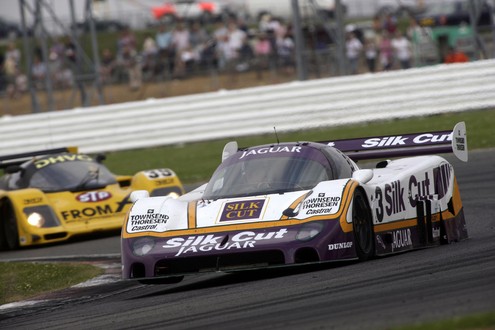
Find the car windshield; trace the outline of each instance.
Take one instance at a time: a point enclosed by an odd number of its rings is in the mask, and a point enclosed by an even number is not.
[[[110,184],[116,183],[116,179],[105,166],[91,161],[72,161],[68,162],[62,162],[48,165],[35,171],[29,180],[29,186],[46,192],[65,191],[73,191],[95,189],[102,188]]]
[[[212,199],[249,196],[265,194],[282,193],[292,191],[310,189],[320,182],[332,179],[329,162],[321,152],[311,148],[306,148],[304,153],[264,153],[249,157],[236,154],[224,161],[215,172],[207,186],[204,195],[204,199]]]

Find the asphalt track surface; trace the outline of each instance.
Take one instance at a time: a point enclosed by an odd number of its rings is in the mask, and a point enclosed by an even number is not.
[[[53,295],[48,302],[18,308],[0,309],[0,329],[203,329],[387,329],[394,326],[448,318],[495,310],[495,149],[486,151],[470,153],[470,162],[466,164],[453,160],[463,200],[470,238],[463,242],[362,262],[334,263],[309,267],[296,267],[274,271],[257,271],[232,274],[219,273],[190,276],[178,284],[145,286],[132,282],[121,281],[89,288],[72,289]],[[111,236],[43,248],[0,253],[0,260],[50,258],[61,256],[100,256],[118,262],[119,237]]]

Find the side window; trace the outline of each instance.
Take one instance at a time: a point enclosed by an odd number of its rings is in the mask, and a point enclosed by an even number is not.
[[[352,177],[352,174],[356,169],[355,163],[347,156],[339,150],[332,147],[329,147],[324,149],[329,158],[333,168],[334,174],[336,179],[348,178]]]
[[[8,176],[8,189],[11,190],[22,188],[24,187],[20,187],[20,182],[21,174],[19,171]]]

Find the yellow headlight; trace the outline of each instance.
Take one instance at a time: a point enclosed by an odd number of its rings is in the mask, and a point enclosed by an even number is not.
[[[175,199],[176,199],[180,196],[179,194],[175,192],[172,192],[167,195],[167,196],[171,197]]]
[[[43,216],[39,213],[35,212],[32,212],[27,218],[28,223],[32,226],[39,228],[40,228],[45,224],[45,220]]]

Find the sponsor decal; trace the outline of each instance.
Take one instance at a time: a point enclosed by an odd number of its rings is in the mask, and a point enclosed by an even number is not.
[[[81,154],[69,154],[65,155],[62,155],[51,157],[46,158],[35,161],[34,164],[37,169],[39,169],[51,164],[74,161],[92,161],[92,158],[90,156]]]
[[[397,180],[389,184],[385,184],[384,187],[375,187],[374,202],[375,214],[378,222],[382,222],[385,216],[390,216],[405,211],[407,202],[413,208],[417,207],[417,202],[432,199],[435,193],[441,200],[447,193],[450,185],[452,174],[452,168],[450,164],[444,164],[435,168],[431,171],[427,171],[422,175],[411,175],[408,181],[402,182]],[[406,198],[404,195],[404,188],[401,184],[407,182],[408,193]]]
[[[42,202],[42,198],[40,197],[36,197],[32,198],[24,199],[23,202],[25,205],[35,204],[40,203]]]
[[[428,172],[424,172],[424,179],[418,180],[417,176],[412,175],[409,180],[409,202],[412,207],[416,207],[418,200],[425,200],[432,197],[430,189],[431,182],[430,177]]]
[[[383,191],[380,187],[376,187],[375,192],[375,213],[378,221],[382,222],[385,214],[389,216],[405,211],[404,193],[404,189],[401,185],[401,181],[397,180],[389,184],[385,184]]]
[[[118,214],[125,211],[125,207],[133,203],[129,199],[129,195],[128,195],[119,202],[117,202],[115,207],[109,204],[99,205],[92,207],[88,207],[80,209],[65,210],[60,212],[61,217],[68,223],[76,221],[80,221],[95,217],[109,217],[115,214]]]
[[[421,179],[413,175],[409,180],[409,188],[410,192],[409,197],[409,201],[412,207],[416,207],[418,199],[419,200],[433,199],[433,194],[437,194],[439,199],[445,197],[449,188],[452,175],[452,168],[450,164],[444,164],[433,169],[433,181],[430,179],[432,175],[428,172],[425,172],[423,178]]]
[[[409,141],[411,137],[395,136],[391,136],[387,137],[375,138],[366,139],[362,145],[363,148],[372,148],[394,146],[406,145]],[[452,133],[440,134],[425,133],[415,136],[410,142],[413,144],[438,143],[438,142],[451,141],[452,139]]]
[[[306,214],[309,215],[327,214],[331,212],[334,207],[338,208],[340,204],[341,198],[340,196],[325,196],[325,193],[318,193],[318,197],[308,198],[303,202],[302,206],[302,210],[306,210]]]
[[[173,176],[173,172],[171,170],[167,169],[152,169],[154,170],[149,170],[143,171],[145,175],[148,179],[158,179]]]
[[[392,232],[393,241],[392,244],[392,249],[398,249],[406,247],[410,247],[412,246],[411,233],[410,229],[400,229],[402,230],[397,230]]]
[[[350,242],[336,243],[330,244],[328,245],[328,249],[329,251],[336,250],[347,249],[352,247],[353,246],[353,242],[352,241]]]
[[[132,233],[146,231],[153,231],[157,230],[161,231],[166,230],[162,227],[168,222],[169,216],[165,214],[159,213],[155,213],[153,209],[148,209],[146,214],[138,214],[130,215],[127,225],[128,227],[128,232]]]
[[[443,198],[446,194],[449,188],[452,175],[452,166],[449,164],[444,164],[434,169],[433,170],[433,177],[435,192],[438,196],[439,199]]]
[[[276,153],[300,153],[302,147],[298,146],[275,146],[273,147],[269,147],[254,149],[248,151],[244,151],[241,155],[239,159],[242,159],[248,156],[254,155],[258,155]]]
[[[362,146],[363,148],[367,148],[380,147],[387,146],[406,145],[405,141],[407,140],[407,137],[397,136],[390,136],[392,137],[377,138],[373,138],[365,140]]]
[[[168,178],[166,179],[162,179],[156,180],[154,181],[156,186],[170,185],[170,184],[174,183],[174,179],[172,178]]]
[[[106,216],[110,215],[114,213],[110,205],[106,204],[107,205],[98,205],[95,207],[89,207],[81,209],[75,209],[61,212],[62,217],[66,222],[70,222],[83,219],[84,218],[90,218],[98,216]]]
[[[254,219],[260,219],[262,211],[265,201],[264,199],[257,199],[255,200],[247,200],[243,201],[229,202],[225,203],[224,207],[219,220],[221,222],[228,221],[232,221]]]
[[[465,143],[465,138],[461,137],[455,137],[455,141],[457,149],[460,150],[464,151],[465,149],[466,141]]]
[[[85,203],[96,202],[100,202],[108,199],[112,197],[112,193],[105,191],[91,191],[93,192],[88,192],[82,193],[76,196],[76,199],[80,202]]]
[[[187,254],[192,254],[200,252],[218,251],[227,250],[235,250],[252,248],[256,246],[257,242],[264,241],[273,241],[283,239],[288,232],[287,228],[283,228],[276,231],[272,231],[260,233],[256,233],[251,231],[246,231],[240,232],[234,235],[226,242],[223,241],[229,236],[209,234],[209,235],[190,236],[186,238],[178,237],[167,240],[162,247],[165,249],[178,249],[176,256]]]

